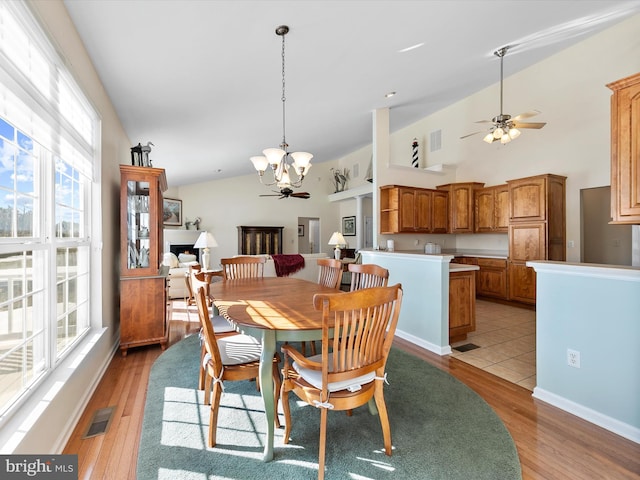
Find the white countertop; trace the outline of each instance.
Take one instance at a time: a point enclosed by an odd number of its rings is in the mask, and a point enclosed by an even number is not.
[[[470,257],[487,258],[491,258],[508,259],[508,252],[506,251],[493,250],[475,249],[448,249],[441,252],[443,253],[450,254],[456,256]]]
[[[478,270],[481,268],[480,267],[476,265],[458,264],[454,263],[450,263],[449,268],[450,272],[454,272],[469,271]]]
[[[508,252],[506,251],[475,249],[450,249],[442,250],[440,254],[427,254],[422,250],[396,250],[392,251],[369,249],[363,249],[360,251],[367,251],[379,253],[400,254],[407,254],[423,256],[443,256],[441,255],[464,257],[495,258],[504,259],[508,259]]]

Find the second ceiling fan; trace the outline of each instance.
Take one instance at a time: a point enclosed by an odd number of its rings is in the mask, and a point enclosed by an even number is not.
[[[503,61],[504,57],[511,46],[504,46],[493,53],[500,58],[500,114],[491,120],[481,120],[474,123],[491,123],[492,125],[489,131],[483,140],[488,143],[492,143],[499,140],[503,145],[518,137],[521,133],[519,129],[539,129],[545,126],[546,122],[521,122],[522,119],[529,118],[541,112],[534,110],[520,114],[514,117],[503,113]],[[486,131],[484,130],[471,133],[460,137],[462,139]]]

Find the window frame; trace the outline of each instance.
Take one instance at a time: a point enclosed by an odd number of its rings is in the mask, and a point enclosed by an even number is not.
[[[44,369],[7,405],[0,405],[0,428],[28,401],[29,397],[78,347],[90,333],[101,326],[102,294],[98,286],[101,275],[101,247],[101,223],[102,215],[100,206],[101,124],[99,115],[66,67],[64,61],[29,9],[25,2],[0,2],[0,42],[3,38],[1,16],[11,15],[26,33],[32,48],[36,49],[48,63],[50,75],[49,83],[55,87],[57,82],[59,96],[50,99],[7,57],[0,44],[0,95],[9,91],[25,108],[0,108],[0,116],[37,142],[45,138],[51,142],[40,150],[38,158],[40,183],[35,188],[34,196],[39,199],[39,218],[34,220],[32,237],[0,237],[0,255],[28,251],[38,252],[40,276],[44,277],[44,301],[47,317],[44,321],[45,337]],[[76,291],[84,289],[86,294],[81,330],[59,353],[57,346],[59,278],[57,274],[58,250],[72,248],[84,251],[86,269],[82,273],[84,278],[82,288],[76,283]],[[81,196],[83,236],[60,237],[56,236],[56,158],[61,158],[79,173],[79,180],[83,187]],[[38,118],[30,124],[24,119],[29,116]],[[74,119],[80,127],[74,129]],[[67,287],[71,277],[66,276]]]

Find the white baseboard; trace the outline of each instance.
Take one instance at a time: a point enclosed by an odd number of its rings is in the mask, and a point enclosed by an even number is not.
[[[441,356],[451,354],[451,349],[450,345],[444,346],[440,346],[424,340],[411,334],[405,332],[400,330],[396,330],[396,336],[427,350],[428,350]]]
[[[636,443],[640,443],[640,428],[635,427],[615,419],[596,411],[538,387],[535,387],[533,391],[533,397],[601,427]]]

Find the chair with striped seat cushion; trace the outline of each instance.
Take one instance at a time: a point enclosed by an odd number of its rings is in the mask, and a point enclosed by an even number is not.
[[[254,379],[258,382],[260,359],[262,349],[259,341],[248,335],[239,334],[217,338],[211,323],[204,290],[201,286],[196,297],[199,317],[202,324],[203,337],[206,353],[204,360],[204,366],[206,370],[205,387],[205,403],[210,405],[210,414],[208,440],[207,445],[213,448],[216,444],[216,436],[218,413],[224,382],[231,381]],[[281,381],[278,369],[279,356],[275,355],[273,359],[273,373],[275,405],[275,426],[279,428],[277,409]]]
[[[402,298],[402,287],[398,284],[391,287],[380,287],[368,288],[346,293],[316,294],[313,299],[316,310],[322,310],[322,354],[307,358],[288,344],[283,345],[284,361],[281,397],[285,419],[284,443],[289,443],[292,427],[288,395],[291,390],[303,401],[320,409],[319,480],[324,478],[327,417],[327,410],[349,410],[365,404],[374,397],[381,424],[386,455],[391,455],[391,434],[383,391],[385,380],[385,366],[397,325]]]

